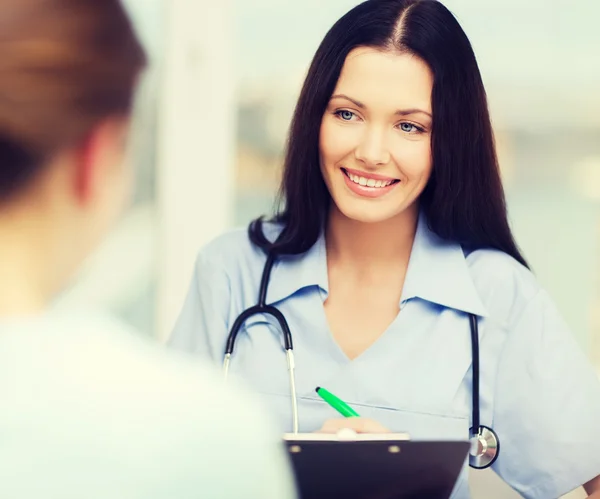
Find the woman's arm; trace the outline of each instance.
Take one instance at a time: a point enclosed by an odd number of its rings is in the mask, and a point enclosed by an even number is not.
[[[596,478],[600,471],[600,455],[593,445],[600,437],[600,386],[598,375],[545,291],[539,291],[527,304],[518,318],[508,329],[508,336],[498,366],[495,392],[493,425],[501,440],[500,456],[492,468],[517,491],[529,499],[543,499],[547,497],[560,497],[573,489],[583,485],[587,493],[600,497],[600,479]]]
[[[595,478],[591,480],[584,484],[584,488],[587,494],[589,494],[589,499],[600,499],[600,475]]]

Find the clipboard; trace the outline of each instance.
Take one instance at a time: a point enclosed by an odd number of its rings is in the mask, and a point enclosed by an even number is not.
[[[376,434],[357,434],[351,430],[343,430],[337,434],[285,434],[283,439],[290,456],[300,499],[415,499],[419,498],[436,499],[449,499],[465,462],[470,446],[469,441],[412,441],[409,435],[404,433]]]

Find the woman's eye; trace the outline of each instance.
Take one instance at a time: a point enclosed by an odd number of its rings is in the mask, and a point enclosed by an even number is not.
[[[341,110],[343,111],[338,111],[337,113],[340,118],[346,121],[350,121],[355,116],[354,113],[351,112],[346,110]]]
[[[406,122],[400,124],[400,129],[405,132],[409,133],[413,133],[419,131],[419,129],[414,125],[410,123],[406,123]]]

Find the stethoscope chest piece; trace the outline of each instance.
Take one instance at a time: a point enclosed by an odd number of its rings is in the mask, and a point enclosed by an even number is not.
[[[485,426],[479,426],[478,434],[473,436],[471,439],[472,446],[469,457],[469,465],[475,469],[483,469],[487,468],[493,464],[498,456],[499,452],[499,441],[497,435],[492,429]]]

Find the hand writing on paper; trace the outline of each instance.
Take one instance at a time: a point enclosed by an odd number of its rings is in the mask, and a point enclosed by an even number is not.
[[[326,421],[317,433],[336,433],[343,429],[351,429],[358,433],[390,433],[390,430],[386,428],[378,422],[371,419],[359,417],[353,417],[349,418],[331,419]]]

